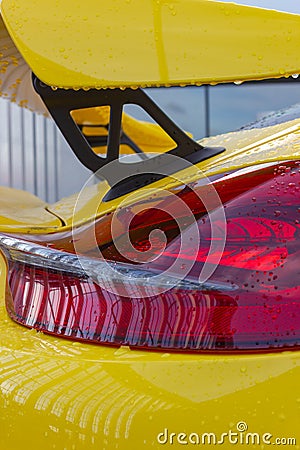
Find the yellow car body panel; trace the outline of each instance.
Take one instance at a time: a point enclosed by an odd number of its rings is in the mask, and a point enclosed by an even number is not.
[[[22,448],[67,450],[160,449],[163,445],[182,448],[182,441],[194,445],[198,437],[203,448],[211,448],[208,439],[224,440],[224,449],[231,446],[224,433],[238,433],[239,442],[233,446],[238,449],[246,447],[240,439],[260,439],[260,444],[252,444],[252,448],[265,448],[262,438],[275,445],[276,439],[289,439],[294,449],[299,445],[298,426],[300,418],[300,394],[299,389],[300,351],[243,354],[173,353],[133,350],[126,347],[117,348],[80,343],[45,335],[25,328],[11,321],[5,309],[6,271],[5,257],[0,256],[0,348],[1,424],[0,449],[17,450]],[[216,144],[225,143],[228,152],[198,165],[207,175],[255,164],[300,157],[300,120],[295,121],[263,129],[246,130],[205,140]],[[101,190],[107,191],[108,185],[100,184],[85,189],[86,205],[76,218],[78,223],[88,220]],[[71,224],[71,212],[76,199],[75,195],[51,207],[55,213]],[[119,201],[115,200],[100,207],[99,215],[116,208]],[[156,184],[167,189],[171,188],[171,180],[162,180]],[[53,226],[46,226],[37,232],[46,234],[53,231]],[[32,227],[24,222],[24,231],[32,234]],[[13,220],[6,230],[11,232],[14,225]],[[239,432],[241,426],[248,427],[247,431]],[[142,190],[134,196],[147,195]],[[69,223],[60,230],[71,228]],[[39,201],[32,199],[31,206]]]
[[[55,87],[75,88],[176,85],[184,84],[211,83],[287,76],[300,72],[300,58],[298,47],[300,36],[300,16],[227,3],[205,0],[184,0],[168,1],[146,0],[114,0],[106,2],[88,0],[74,4],[74,0],[59,0],[52,2],[45,0],[2,0],[1,10],[6,26],[18,49],[35,74],[45,83]]]
[[[180,449],[187,439],[192,447],[196,442],[196,437],[208,433],[205,444],[200,443],[198,447],[211,448],[212,444],[207,441],[213,433],[226,450],[232,447],[227,438],[230,431],[238,434],[239,442],[232,445],[237,449],[244,449],[246,432],[259,436],[260,443],[250,443],[249,448],[263,448],[276,443],[276,439],[294,439],[288,447],[299,448],[300,394],[299,388],[300,350],[269,353],[171,353],[135,350],[79,343],[44,335],[20,326],[9,319],[5,306],[7,271],[5,257],[0,253],[0,450],[29,450],[138,450],[159,449],[163,446]],[[79,87],[184,84],[203,82],[217,82],[280,76],[299,72],[300,62],[298,48],[300,24],[298,16],[215,2],[196,0],[165,2],[132,0],[107,2],[108,7],[94,0],[75,5],[72,0],[58,0],[51,5],[45,1],[2,0],[2,11],[7,27],[24,57],[41,79],[54,86]],[[95,215],[101,216],[116,209],[124,198],[100,204],[98,199],[110,189],[106,183],[100,183],[83,190],[84,206],[74,214],[77,194],[50,206],[30,195],[3,188],[0,206],[0,231],[13,233],[44,234],[67,230],[87,221]],[[261,163],[300,158],[300,119],[288,123],[262,129],[246,130],[203,140],[206,145],[225,145],[227,152],[196,165],[207,176]],[[179,183],[167,177],[150,187],[172,189]],[[179,176],[183,182],[192,182],[196,174],[188,168]],[[140,189],[126,201],[130,202],[147,195],[147,189]],[[210,36],[210,44],[203,48],[203,36]],[[136,43],[142,49],[141,58],[137,58]],[[132,23],[139,24],[139,29],[132,32]],[[104,68],[99,78],[99,60]],[[118,51],[121,40],[124,49]]]
[[[116,348],[83,344],[44,335],[16,324],[9,319],[4,306],[6,265],[1,255],[0,260],[0,329],[1,343],[0,348],[1,422],[0,448],[8,450],[32,449],[107,450],[120,449],[124,450],[159,449],[164,446],[157,440],[164,441],[168,432],[168,447],[179,449],[183,447],[178,441],[178,433],[184,433],[193,440],[197,439],[192,434],[214,433],[220,441],[222,433],[237,432],[237,424],[243,421],[248,427],[247,433],[256,433],[261,437],[270,434],[271,443],[280,438],[293,438],[299,443],[300,398],[299,387],[300,365],[300,352],[283,352],[272,354],[229,355],[193,354],[134,351],[126,347]],[[239,442],[234,448],[241,449],[246,446]],[[261,443],[250,448],[265,448]],[[201,448],[212,448],[207,442]],[[226,440],[224,448],[231,448]],[[170,438],[171,432],[177,435]]]
[[[24,191],[7,187],[0,187],[0,231],[25,232],[33,233],[38,232],[41,230],[56,230],[60,228],[61,224],[61,220],[49,212],[47,212],[47,204],[34,195]]]
[[[145,153],[159,153],[166,152],[174,148],[175,143],[161,127],[157,124],[138,120],[123,112],[122,117],[122,131]],[[93,136],[108,136],[108,130],[110,109],[108,106],[89,108],[75,110],[70,113],[75,122],[82,127],[82,132],[86,137]],[[92,147],[97,154],[106,157],[107,145]],[[120,155],[135,153],[128,145],[120,144]]]
[[[52,205],[49,205],[48,209],[63,220],[67,229],[85,223],[89,218],[102,216],[118,208],[122,201],[122,207],[133,202],[138,198],[145,198],[149,195],[148,191],[149,187],[159,190],[170,190],[185,182],[191,182],[204,176],[208,176],[262,163],[266,163],[300,158],[300,119],[296,119],[290,122],[259,129],[243,130],[205,139],[199,143],[209,146],[226,146],[226,152],[195,165],[201,172],[192,167],[182,171],[178,178],[166,178],[138,190],[126,197],[122,197],[105,203],[100,201],[109,190],[109,185],[104,182],[84,188],[80,194],[80,206],[78,202],[78,193],[63,199]]]

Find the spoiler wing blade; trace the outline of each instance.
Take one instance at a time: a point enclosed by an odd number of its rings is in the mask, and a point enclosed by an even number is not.
[[[53,2],[46,0],[3,0],[1,7],[4,22],[17,48],[34,73],[45,83],[52,86],[66,88],[86,88],[136,87],[201,84],[263,79],[287,76],[300,72],[300,16],[268,10],[209,0],[111,0],[107,1],[91,0],[57,0]]]

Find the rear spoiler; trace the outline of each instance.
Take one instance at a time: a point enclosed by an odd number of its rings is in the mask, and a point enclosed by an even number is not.
[[[172,1],[150,0],[84,0],[58,0],[54,2],[47,0],[2,0],[1,11],[6,27],[18,50],[28,65],[41,81],[50,86],[62,88],[132,88],[177,85],[189,85],[254,80],[289,76],[300,72],[300,16],[291,14],[228,3],[208,0],[180,0]]]
[[[3,47],[0,75],[2,79],[2,93],[20,104],[25,101],[34,110],[40,108],[42,100],[75,154],[86,167],[105,178],[111,187],[103,201],[112,200],[221,153],[226,150],[222,147],[205,147],[194,141],[175,124],[140,88],[177,85],[182,86],[280,78],[298,74],[300,70],[300,53],[298,47],[300,40],[300,16],[228,3],[205,0],[177,0],[173,2],[158,0],[87,0],[83,1],[73,0],[33,0],[28,7],[28,0],[2,0],[1,11],[4,22],[0,28],[0,43],[3,36],[10,44]],[[158,123],[174,142],[175,147],[161,155],[128,164],[120,160],[120,148],[122,136],[122,108],[129,103],[140,105]],[[95,153],[90,142],[72,118],[72,113],[78,109],[93,108],[99,106],[110,106],[110,121],[107,125],[108,135],[104,144],[107,148],[106,157],[101,157]],[[28,86],[28,100],[21,100],[20,95],[24,86]],[[33,71],[33,85],[29,80]],[[17,72],[21,75],[13,81]]]

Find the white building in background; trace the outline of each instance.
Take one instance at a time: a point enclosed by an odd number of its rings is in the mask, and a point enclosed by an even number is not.
[[[6,100],[0,99],[0,184],[26,190],[35,194],[49,202],[54,202],[61,197],[69,195],[79,189],[88,177],[89,173],[77,160],[67,145],[53,121],[13,104]]]

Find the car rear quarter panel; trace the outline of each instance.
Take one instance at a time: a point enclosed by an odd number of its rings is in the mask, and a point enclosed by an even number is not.
[[[218,436],[230,430],[236,431],[237,422],[244,421],[250,433],[270,433],[273,437],[294,437],[299,443],[292,448],[299,448],[300,392],[299,385],[300,367],[300,352],[296,351],[265,354],[240,355],[236,354],[193,354],[138,351],[125,347],[117,348],[84,344],[44,335],[15,324],[8,317],[5,309],[6,269],[5,259],[1,256],[0,261],[0,388],[0,448],[8,450],[32,449],[87,450],[138,449],[181,448],[183,444],[176,441],[178,433],[214,433]],[[157,436],[166,430],[177,435],[163,445],[158,442]],[[235,448],[244,448],[244,444],[237,444]],[[251,448],[264,448],[260,444]],[[212,445],[199,445],[204,448]]]

